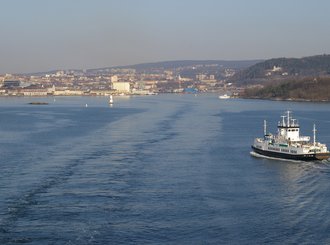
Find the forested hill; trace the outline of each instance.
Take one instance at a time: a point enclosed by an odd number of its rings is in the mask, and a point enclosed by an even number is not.
[[[90,69],[87,71],[91,72],[95,72],[104,70],[109,69],[123,69],[121,68],[135,69],[138,71],[145,71],[159,69],[175,69],[184,67],[203,66],[214,66],[214,65],[225,68],[244,69],[253,65],[261,61],[262,60],[177,60],[173,61],[167,61],[147,63],[143,63],[139,64],[123,66],[108,67],[104,68]]]
[[[284,100],[307,101],[330,101],[330,77],[316,78],[309,77],[297,79],[281,81],[269,82],[263,86],[257,86],[246,89],[241,96],[245,98],[270,99],[279,100]]]
[[[330,55],[316,55],[318,56],[313,56],[301,58],[276,58],[267,60],[256,64],[238,73],[233,77],[233,81],[246,84],[251,83],[262,83],[271,80],[284,80],[290,77],[309,77],[330,76]]]

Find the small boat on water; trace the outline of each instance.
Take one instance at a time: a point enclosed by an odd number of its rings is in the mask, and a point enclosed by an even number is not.
[[[27,104],[34,105],[47,105],[50,103],[44,102],[30,102]]]
[[[109,97],[109,103],[110,105],[113,104],[113,96],[111,94]]]
[[[279,121],[277,126],[278,130],[277,135],[274,135],[266,132],[267,128],[266,120],[264,120],[264,134],[263,138],[255,138],[253,145],[251,146],[254,152],[260,155],[275,158],[296,160],[305,161],[324,160],[330,158],[330,153],[328,150],[326,145],[316,141],[316,129],[314,123],[313,132],[313,141],[311,142],[309,136],[300,136],[300,127],[296,119],[292,119],[291,115],[289,110],[282,116],[282,120]]]
[[[219,99],[227,99],[232,98],[227,94],[223,94],[225,95],[221,95],[220,94]]]

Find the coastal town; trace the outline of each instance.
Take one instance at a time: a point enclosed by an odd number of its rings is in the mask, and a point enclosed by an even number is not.
[[[142,69],[126,68],[109,68],[85,70],[56,70],[51,72],[47,72],[31,74],[4,74],[0,75],[0,96],[96,96],[119,95],[154,95],[160,93],[187,93],[210,92],[221,92],[225,93],[229,89],[233,94],[238,90],[228,79],[236,73],[237,69],[225,67],[218,64],[196,64],[198,65],[177,66],[171,69],[159,68]]]
[[[145,63],[127,66],[91,69],[81,70],[83,69],[55,70],[51,71],[25,74],[0,74],[0,96],[84,96],[134,95],[154,95],[164,93],[218,93],[220,99],[231,97],[262,99],[306,101],[330,101],[329,93],[330,89],[330,74],[328,68],[330,60],[330,55],[317,55],[299,59],[287,58],[282,58],[266,60],[234,61],[209,60],[203,61],[170,61],[151,63]]]

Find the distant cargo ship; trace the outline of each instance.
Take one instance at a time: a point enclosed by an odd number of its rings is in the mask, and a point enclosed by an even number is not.
[[[309,136],[300,136],[299,129],[300,131],[300,127],[296,119],[293,119],[290,114],[291,112],[287,110],[286,115],[282,115],[282,120],[278,124],[278,131],[277,135],[267,134],[266,131],[266,121],[264,121],[264,138],[256,138],[252,147],[253,151],[264,156],[287,159],[307,161],[320,160],[328,159],[330,156],[330,152],[328,151],[327,146],[316,141],[316,134],[315,123],[313,130],[313,141],[311,142]]]

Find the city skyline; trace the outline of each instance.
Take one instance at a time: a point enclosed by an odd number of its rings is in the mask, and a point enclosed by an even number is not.
[[[114,1],[98,0],[92,1],[34,0],[28,1],[10,0],[1,0],[3,9],[0,19],[1,40],[0,45],[0,73],[17,73],[38,72],[56,69],[86,69],[171,60],[241,60],[264,59],[283,57],[301,57],[326,53],[330,53],[330,36],[326,33],[330,26],[330,17],[327,12],[330,6],[330,2],[323,0],[316,1],[296,0],[287,1],[237,0],[228,1],[206,0],[202,1],[186,0],[176,1],[172,0],[162,1],[142,0],[138,1],[128,0]]]

